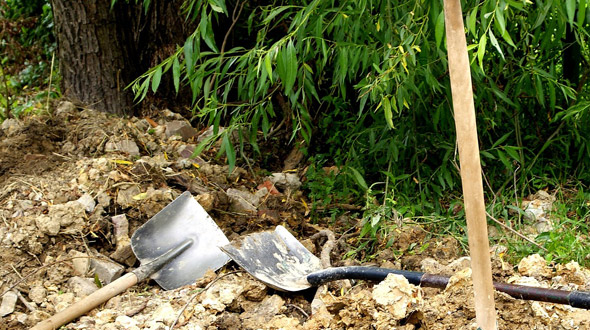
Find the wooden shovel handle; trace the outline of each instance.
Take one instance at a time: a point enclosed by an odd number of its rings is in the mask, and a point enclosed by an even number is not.
[[[62,311],[45,320],[40,322],[30,330],[50,330],[57,329],[61,326],[77,318],[124,291],[138,282],[137,276],[133,273],[128,273],[104,287],[98,290]]]

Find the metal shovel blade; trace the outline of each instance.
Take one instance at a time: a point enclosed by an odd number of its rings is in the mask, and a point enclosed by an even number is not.
[[[171,290],[192,283],[197,279],[202,277],[208,269],[217,270],[228,262],[230,258],[221,251],[219,247],[228,244],[228,240],[221,230],[209,215],[193,197],[189,192],[185,192],[136,230],[131,239],[131,245],[134,253],[143,265],[188,241],[192,241],[189,247],[164,265],[161,269],[150,276],[165,290]]]
[[[309,251],[290,233],[282,226],[277,226],[274,232],[261,232],[248,235],[228,245],[222,246],[221,249],[226,253],[240,266],[253,276],[272,288],[284,291],[300,291],[311,287],[306,278],[308,274],[322,269],[321,261]]]

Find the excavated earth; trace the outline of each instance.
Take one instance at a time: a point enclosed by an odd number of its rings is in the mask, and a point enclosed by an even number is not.
[[[229,172],[223,158],[216,157],[218,146],[197,158],[191,158],[194,147],[212,132],[206,128],[197,131],[178,114],[163,109],[159,118],[116,118],[62,101],[51,114],[5,121],[0,132],[0,290],[2,296],[0,329],[27,329],[139,265],[129,250],[129,237],[136,229],[187,189],[210,214],[229,239],[283,225],[319,257],[326,239],[316,233],[330,228],[337,238],[331,253],[331,266],[358,265],[358,261],[342,257],[354,247],[349,245],[358,235],[360,215],[353,211],[335,220],[310,224],[310,203],[300,185],[306,176],[303,169],[280,172],[280,168],[259,168],[252,162]],[[267,287],[231,263],[189,285],[165,292],[153,281],[144,281],[69,324],[63,329],[289,329],[476,329],[469,259],[461,255],[459,243],[451,237],[431,237],[419,226],[403,225],[391,233],[394,244],[378,253],[373,265],[453,276],[445,289],[422,288],[410,284],[403,277],[391,275],[381,283],[342,281],[297,293],[285,293]],[[513,266],[503,259],[505,248],[496,245],[491,251],[494,277],[498,281],[570,290],[590,290],[590,271],[573,262],[566,265],[549,265],[539,255],[532,255]],[[590,312],[563,305],[517,300],[501,293],[495,293],[499,329],[590,329]],[[271,146],[282,150],[288,146]]]

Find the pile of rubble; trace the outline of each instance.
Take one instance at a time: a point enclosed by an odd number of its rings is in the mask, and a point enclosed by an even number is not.
[[[64,101],[50,117],[32,117],[22,121],[6,120],[1,127],[0,156],[0,290],[3,294],[0,306],[0,329],[27,328],[63,309],[131,270],[137,263],[130,247],[130,236],[140,226],[187,189],[212,216],[230,240],[249,232],[270,229],[281,223],[299,234],[322,229],[307,223],[308,204],[301,190],[300,174],[295,171],[272,173],[257,169],[247,170],[238,166],[232,171],[211,153],[192,158],[197,144],[213,135],[212,127],[199,132],[179,115],[165,110],[160,118],[132,118],[125,120],[90,110],[81,110]],[[231,264],[217,273],[211,272],[194,284],[166,292],[150,282],[138,285],[68,325],[67,329],[274,329],[418,329],[444,329],[475,328],[468,257],[457,258],[457,246],[445,238],[428,249],[437,260],[414,254],[402,259],[404,266],[432,273],[453,275],[445,290],[416,287],[400,276],[391,275],[381,283],[354,282],[347,286],[332,284],[317,292],[285,293],[268,288]],[[588,311],[553,304],[516,300],[506,295],[497,293],[499,328],[520,329],[576,329],[590,326]],[[589,290],[590,272],[575,263],[550,266],[536,254],[523,260],[516,269],[503,260],[497,246],[493,257],[494,273],[511,283],[574,290]],[[394,244],[410,244],[425,237],[417,228],[401,227]],[[378,257],[382,267],[400,267],[391,250],[386,248]],[[321,250],[321,244],[301,239],[312,251]],[[443,261],[439,256],[454,256]]]

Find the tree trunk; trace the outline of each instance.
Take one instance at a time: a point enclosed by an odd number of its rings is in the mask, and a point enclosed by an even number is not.
[[[183,23],[183,18],[180,13],[181,0],[165,1],[153,1],[146,15],[143,8],[143,3],[117,1],[113,8],[110,7],[111,1],[89,0],[51,0],[54,15],[55,33],[58,45],[58,56],[62,78],[61,87],[64,95],[91,108],[121,115],[130,115],[137,113],[131,90],[126,88],[133,80],[173,52],[178,44],[183,43],[191,28]],[[162,96],[168,99],[172,95],[171,81],[163,80],[161,86]]]

